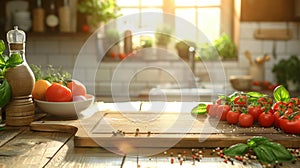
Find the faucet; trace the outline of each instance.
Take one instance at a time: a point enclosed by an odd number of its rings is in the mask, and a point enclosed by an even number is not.
[[[195,75],[195,48],[191,46],[190,48],[189,46],[189,65],[191,69],[193,74]]]

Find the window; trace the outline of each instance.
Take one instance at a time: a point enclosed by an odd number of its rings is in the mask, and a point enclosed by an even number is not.
[[[184,19],[189,22],[195,26],[200,30],[211,40],[218,38],[220,34],[224,32],[231,35],[231,25],[227,18],[231,17],[222,17],[225,15],[230,15],[227,9],[231,5],[232,1],[228,0],[116,0],[117,4],[122,8],[120,12],[124,15],[129,15],[144,12],[152,12],[165,13],[172,14]],[[152,23],[142,18],[142,14],[140,17],[136,19],[137,24],[141,27],[145,27],[149,24]],[[184,30],[180,30],[181,23],[177,19],[172,23],[175,28],[175,36]],[[186,37],[186,41],[195,36],[197,32],[195,31],[187,33],[186,34],[191,37]],[[164,22],[163,16],[160,18],[154,18],[158,22]]]

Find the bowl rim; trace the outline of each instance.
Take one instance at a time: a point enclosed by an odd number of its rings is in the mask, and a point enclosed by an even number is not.
[[[94,100],[95,98],[95,96],[90,94],[86,94],[85,97],[88,99],[79,101],[64,102],[52,102],[40,100],[34,100],[35,102],[47,104],[72,104],[84,102]]]

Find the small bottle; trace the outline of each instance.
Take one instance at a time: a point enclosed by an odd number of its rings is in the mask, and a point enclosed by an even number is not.
[[[57,15],[57,13],[54,2],[53,0],[50,6],[50,10],[46,18],[46,26],[48,27],[49,31],[56,32],[59,24],[59,19]]]
[[[64,5],[59,8],[59,28],[60,32],[71,32],[71,11],[70,9],[68,0],[64,0]]]
[[[33,11],[33,31],[36,32],[44,32],[45,30],[45,11],[42,7],[41,0],[37,0],[37,9],[36,7]]]
[[[5,76],[11,88],[11,99],[9,103],[5,106],[6,120],[6,124],[12,126],[23,126],[28,125],[34,120],[35,108],[32,98],[31,94],[35,83],[35,78],[33,73],[26,61],[25,54],[25,47],[26,35],[24,31],[21,30],[20,31],[16,25],[13,30],[10,30],[7,34],[7,40],[9,48],[9,56],[12,56],[14,54],[18,54],[23,58],[23,63],[14,67],[6,69]]]

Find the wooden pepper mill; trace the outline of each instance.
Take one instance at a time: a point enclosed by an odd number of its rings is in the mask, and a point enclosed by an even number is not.
[[[5,76],[7,80],[11,87],[12,96],[11,100],[5,108],[6,116],[6,124],[12,126],[25,126],[30,124],[34,120],[35,108],[32,98],[31,94],[35,83],[35,78],[33,73],[26,61],[25,54],[25,46],[26,36],[24,31],[20,30],[15,25],[14,30],[10,30],[7,34],[7,39],[9,47],[9,55],[16,54],[20,54],[23,60],[23,63],[12,68],[7,69]]]

